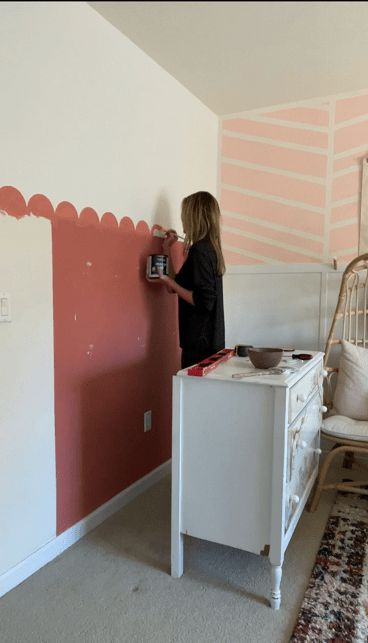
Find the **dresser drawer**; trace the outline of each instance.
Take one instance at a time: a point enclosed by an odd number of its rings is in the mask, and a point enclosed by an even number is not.
[[[288,422],[291,423],[297,416],[304,407],[317,387],[322,391],[323,375],[323,364],[319,363],[313,368],[300,380],[290,389],[289,397],[288,418]]]
[[[322,422],[321,397],[318,389],[313,397],[295,421],[289,426],[288,431],[287,461],[286,482],[289,485],[295,477],[302,466],[303,461],[307,456],[311,447],[315,442],[316,435],[319,435]]]
[[[320,430],[322,419],[320,391],[317,391],[304,410],[294,423],[288,428],[288,443],[287,462],[285,504],[285,533],[293,516],[298,507],[310,479],[317,469],[319,460],[320,450]]]
[[[319,434],[316,434],[313,441],[305,451],[305,455],[299,466],[298,475],[294,477],[289,485],[288,485],[285,497],[285,526],[284,530],[286,534],[293,517],[300,504],[305,490],[310,480],[314,473],[317,473],[319,460]]]

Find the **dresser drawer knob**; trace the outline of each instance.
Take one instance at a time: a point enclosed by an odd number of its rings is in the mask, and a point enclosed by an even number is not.
[[[300,448],[302,449],[306,448],[307,444],[305,441],[301,441],[300,444]]]
[[[320,411],[323,413],[327,412],[328,409],[327,406],[323,405],[320,407]]]
[[[305,394],[303,393],[298,393],[297,396],[297,401],[299,401],[303,403],[307,400],[305,399],[307,399]]]
[[[315,452],[317,455],[321,455],[322,454],[322,450],[320,448],[316,448],[315,451]]]
[[[322,372],[323,377],[326,378],[328,375],[328,371],[324,369]]]
[[[300,500],[299,496],[295,494],[291,496],[291,500],[294,504],[298,504]]]

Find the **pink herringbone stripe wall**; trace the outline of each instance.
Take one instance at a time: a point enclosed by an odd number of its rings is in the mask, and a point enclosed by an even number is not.
[[[220,200],[223,218],[222,237],[227,264],[239,265],[283,263],[330,263],[335,256],[342,261],[349,261],[358,251],[361,174],[362,159],[368,155],[368,89],[366,93],[341,98],[333,96],[283,108],[256,110],[232,117],[225,117],[222,122],[220,158]]]

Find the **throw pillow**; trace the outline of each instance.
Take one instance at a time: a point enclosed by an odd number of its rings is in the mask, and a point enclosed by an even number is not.
[[[337,414],[358,420],[368,420],[368,349],[357,346],[345,340],[342,340],[342,350],[339,365],[339,371],[337,377],[337,382],[333,402],[333,407]]]

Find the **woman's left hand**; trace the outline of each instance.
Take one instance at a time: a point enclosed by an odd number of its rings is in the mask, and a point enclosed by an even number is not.
[[[174,280],[172,279],[167,275],[163,274],[163,271],[159,269],[158,272],[160,281],[163,282],[168,292],[172,294],[176,292],[175,291],[173,287]]]

